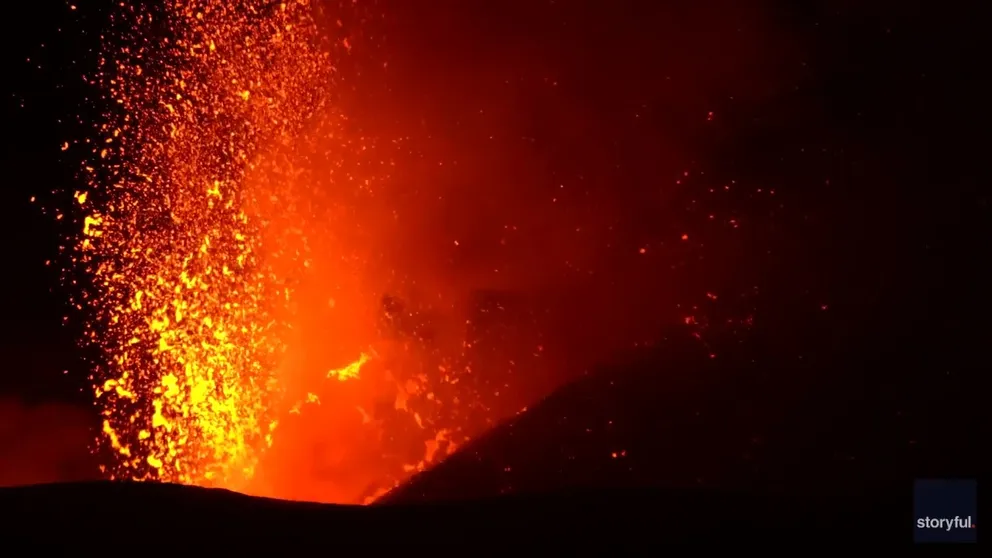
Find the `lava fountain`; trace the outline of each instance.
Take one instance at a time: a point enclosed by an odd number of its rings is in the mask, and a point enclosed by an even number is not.
[[[650,181],[617,179],[613,135],[599,133],[580,79],[569,90],[547,76],[555,63],[494,51],[488,61],[444,60],[445,48],[424,47],[437,33],[410,24],[406,43],[403,29],[381,25],[357,2],[169,0],[149,8],[118,4],[109,19],[99,71],[87,76],[103,114],[91,133],[62,147],[85,158],[73,211],[60,213],[79,225],[66,278],[85,325],[84,343],[95,353],[92,381],[103,428],[95,445],[108,477],[209,486],[289,499],[360,504],[374,499],[615,352],[650,341],[686,304],[671,286],[672,272],[701,247],[679,222],[667,223],[655,214],[686,189],[689,173],[679,167],[674,185],[655,196],[661,157],[678,158],[666,141],[631,150],[650,155],[643,171]],[[389,34],[389,54],[380,50],[380,35]],[[539,125],[545,131],[538,142],[530,129]]]
[[[340,19],[330,18],[308,0],[270,1],[170,0],[156,9],[120,5],[113,15],[99,72],[90,80],[110,107],[89,138],[74,143],[89,151],[83,170],[86,186],[74,195],[84,221],[71,270],[85,277],[74,303],[86,315],[86,344],[100,349],[93,379],[95,400],[103,418],[97,450],[108,457],[103,469],[109,478],[157,481],[226,488],[267,496],[342,502],[368,501],[453,448],[459,435],[427,408],[443,402],[424,370],[422,331],[400,323],[414,314],[399,301],[383,295],[389,284],[374,274],[361,219],[377,181],[387,178],[388,164],[371,157],[373,143],[349,131],[347,119],[335,106],[336,60],[353,49]],[[431,377],[454,383],[456,363],[439,356],[432,361]]]

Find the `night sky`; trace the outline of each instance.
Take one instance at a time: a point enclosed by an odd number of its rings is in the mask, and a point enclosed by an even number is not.
[[[982,435],[977,406],[977,377],[988,370],[990,267],[986,92],[979,17],[935,2],[774,1],[740,2],[451,1],[407,2],[381,2],[369,11],[388,15],[369,25],[380,65],[345,69],[363,77],[341,99],[368,134],[422,135],[424,152],[457,154],[467,165],[440,178],[412,164],[403,180],[433,179],[473,185],[430,214],[483,243],[486,236],[471,226],[520,203],[539,215],[536,199],[581,175],[584,186],[568,214],[549,221],[547,239],[581,224],[600,232],[611,222],[611,247],[588,256],[587,264],[609,279],[561,289],[544,277],[540,288],[580,293],[589,303],[560,316],[604,316],[611,330],[661,337],[684,333],[685,308],[706,303],[706,292],[721,293],[721,303],[706,311],[711,322],[754,320],[745,342],[727,328],[714,327],[705,349],[716,355],[753,352],[775,358],[776,368],[764,376],[768,406],[813,405],[851,416],[846,424],[865,424],[881,445],[920,444],[949,456],[919,474],[968,475],[979,467],[963,457]],[[95,422],[74,320],[63,326],[67,300],[58,284],[57,248],[66,226],[41,213],[40,202],[68,204],[78,163],[59,149],[99,113],[86,106],[82,75],[92,69],[106,2],[80,0],[78,11],[61,2],[29,2],[4,23],[3,135],[5,272],[0,335],[0,484],[92,477],[86,450]],[[563,342],[609,337],[609,332],[583,328],[594,319],[561,317]],[[630,347],[610,338],[574,362],[611,359]],[[759,370],[728,365],[719,370],[730,381]],[[911,426],[885,427],[897,415],[912,415]],[[570,241],[551,240],[540,246],[567,249]],[[482,197],[477,191],[504,192],[506,200]],[[665,390],[644,380],[639,391]],[[474,270],[472,255],[458,269]],[[648,426],[636,436],[657,436]]]

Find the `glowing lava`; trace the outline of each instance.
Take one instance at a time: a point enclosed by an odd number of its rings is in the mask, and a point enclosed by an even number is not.
[[[220,487],[279,498],[357,503],[370,501],[524,406],[511,392],[546,356],[532,316],[518,308],[518,300],[444,274],[416,249],[425,242],[421,220],[397,218],[398,213],[431,215],[422,207],[402,207],[402,186],[390,182],[396,152],[419,159],[398,140],[374,142],[343,114],[339,61],[361,50],[326,4],[248,0],[170,0],[157,10],[120,5],[111,20],[99,73],[88,78],[108,109],[89,138],[62,146],[72,153],[84,151],[84,187],[75,194],[80,229],[67,275],[74,304],[85,318],[86,344],[99,350],[92,379],[103,428],[96,445],[108,477]],[[501,316],[514,316],[515,326],[500,330]]]
[[[280,412],[291,407],[274,373],[286,348],[287,302],[293,298],[293,273],[309,264],[304,252],[284,253],[287,246],[268,232],[277,215],[258,208],[286,203],[277,190],[250,189],[248,177],[259,172],[265,153],[297,140],[315,113],[323,114],[332,72],[331,49],[322,46],[309,1],[170,0],[161,12],[123,6],[113,17],[113,25],[131,30],[107,40],[108,50],[94,82],[115,104],[86,145],[92,154],[84,169],[89,188],[75,196],[86,215],[76,258],[91,280],[92,288],[75,302],[89,310],[88,341],[103,350],[103,365],[95,377],[95,395],[103,414],[103,443],[118,456],[107,468],[111,478],[147,479],[214,486],[241,487],[253,477],[263,451],[271,445]],[[367,357],[342,369],[340,378],[354,377]]]

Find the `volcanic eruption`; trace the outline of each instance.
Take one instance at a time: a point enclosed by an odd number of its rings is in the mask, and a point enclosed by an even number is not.
[[[392,406],[410,414],[421,455],[388,458],[361,450],[396,427],[375,409],[382,402],[433,391],[420,375],[372,364],[397,351],[383,346],[377,292],[386,286],[369,279],[367,250],[343,230],[358,226],[363,202],[375,195],[375,180],[386,165],[363,155],[372,146],[347,130],[347,119],[335,106],[335,60],[352,49],[340,18],[328,23],[310,2],[175,0],[156,8],[120,6],[112,17],[99,72],[89,78],[109,108],[91,136],[73,143],[89,152],[82,171],[87,185],[74,194],[83,222],[70,273],[82,286],[73,302],[87,317],[86,343],[101,349],[92,383],[103,418],[100,450],[110,458],[103,468],[110,478],[160,481],[230,488],[247,492],[355,502],[384,489],[438,454],[426,442],[452,438],[404,404]],[[280,447],[279,433],[294,437],[294,420],[322,402],[335,410],[314,415],[333,426],[332,445],[313,461],[369,472],[347,485],[348,471],[337,470],[335,487],[302,494],[271,481],[280,460],[265,461],[267,449]]]
[[[364,13],[355,5],[334,6],[309,2],[172,0],[156,6],[117,6],[110,15],[98,72],[86,76],[104,113],[89,136],[65,142],[62,149],[85,153],[73,210],[60,212],[80,221],[64,276],[85,324],[84,346],[95,350],[91,380],[103,427],[95,447],[107,478],[221,487],[257,495],[346,503],[368,502],[523,406],[542,386],[542,363],[546,358],[538,309],[509,283],[470,271],[458,277],[443,273],[444,251],[421,247],[437,241],[437,231],[424,224],[431,214],[390,175],[397,164],[425,158],[402,137],[371,137],[343,109],[349,85],[348,59],[373,39],[361,35]],[[414,194],[444,198],[443,189],[427,184]],[[503,233],[512,236],[517,227],[506,223]],[[443,242],[459,250],[458,238]]]
[[[94,350],[92,384],[103,427],[95,448],[107,477],[227,488],[255,495],[345,503],[366,503],[449,455],[465,442],[524,409],[613,350],[647,344],[661,326],[702,310],[660,287],[659,270],[683,269],[704,237],[691,230],[694,220],[721,231],[736,229],[736,220],[677,197],[700,173],[678,168],[657,198],[620,199],[625,180],[610,157],[616,141],[596,133],[583,107],[540,68],[520,63],[520,75],[536,84],[523,100],[522,86],[502,77],[498,62],[471,81],[504,85],[498,94],[468,83],[418,92],[421,76],[403,76],[411,102],[382,102],[390,88],[375,81],[392,71],[377,49],[376,15],[354,2],[171,0],[151,6],[117,5],[109,16],[97,73],[85,75],[103,115],[85,138],[68,138],[63,149],[84,159],[73,208],[58,214],[79,222],[64,277],[85,325],[84,345]],[[630,145],[632,154],[649,153],[652,177],[679,155],[670,145]],[[663,223],[639,215],[651,206],[677,203],[691,208],[690,217]],[[445,104],[468,98],[485,108],[460,111],[475,120],[453,116]],[[571,161],[567,173],[548,163],[555,159]],[[717,295],[696,293],[698,304],[711,304]],[[631,114],[638,119],[650,112],[641,104]],[[712,198],[730,190],[709,188]],[[409,110],[403,123],[392,116]],[[535,98],[556,110],[539,109]]]

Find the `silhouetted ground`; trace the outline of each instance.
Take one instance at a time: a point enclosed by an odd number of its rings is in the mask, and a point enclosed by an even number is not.
[[[478,549],[500,544],[552,544],[563,547],[595,540],[605,542],[614,550],[639,548],[644,545],[668,542],[700,542],[791,541],[815,536],[824,543],[864,539],[909,542],[908,514],[891,514],[896,507],[890,502],[907,499],[890,492],[878,492],[867,507],[865,498],[856,499],[857,506],[819,495],[815,501],[800,493],[785,497],[705,490],[578,491],[560,494],[509,497],[456,504],[390,505],[359,507],[306,504],[252,498],[224,491],[166,485],[94,483],[55,485],[6,489],[0,492],[0,504],[8,514],[3,530],[8,539],[31,539],[35,549],[51,546],[96,546],[107,552],[113,545],[142,539],[147,549],[178,543],[190,548],[218,545],[230,550],[287,549],[299,545],[370,550],[383,546],[445,550],[449,548]]]
[[[887,377],[867,370],[881,353],[856,355],[864,364],[841,368],[843,353],[804,365],[762,355],[753,343],[713,359],[699,344],[677,338],[629,357],[628,361],[593,373],[462,449],[459,453],[369,507],[326,506],[251,498],[223,491],[168,486],[94,483],[6,489],[0,493],[0,508],[5,510],[4,530],[50,543],[141,536],[150,542],[180,536],[253,551],[271,545],[315,544],[446,548],[453,543],[481,545],[539,540],[566,545],[600,538],[616,549],[670,541],[714,542],[769,541],[831,542],[873,540],[906,545],[912,538],[911,478],[918,476],[976,476],[983,465],[977,451],[984,427],[977,420],[977,398],[946,384],[933,384],[927,396],[906,397],[905,385],[892,384],[885,394],[870,385]]]
[[[600,369],[460,450],[456,455],[387,496],[389,502],[484,498],[504,494],[561,491],[576,487],[746,490],[765,494],[815,498],[817,493],[870,492],[909,485],[914,477],[976,476],[985,461],[978,449],[986,429],[976,391],[965,382],[967,371],[926,373],[931,364],[918,357],[911,335],[892,342],[895,352],[887,353],[884,338],[875,339],[874,351],[817,353],[813,347],[803,359],[794,344],[779,354],[763,351],[758,343],[744,343],[711,357],[704,346],[676,336],[658,347],[630,357],[630,362]],[[949,355],[943,363],[954,370]],[[818,349],[831,344],[827,336]]]

